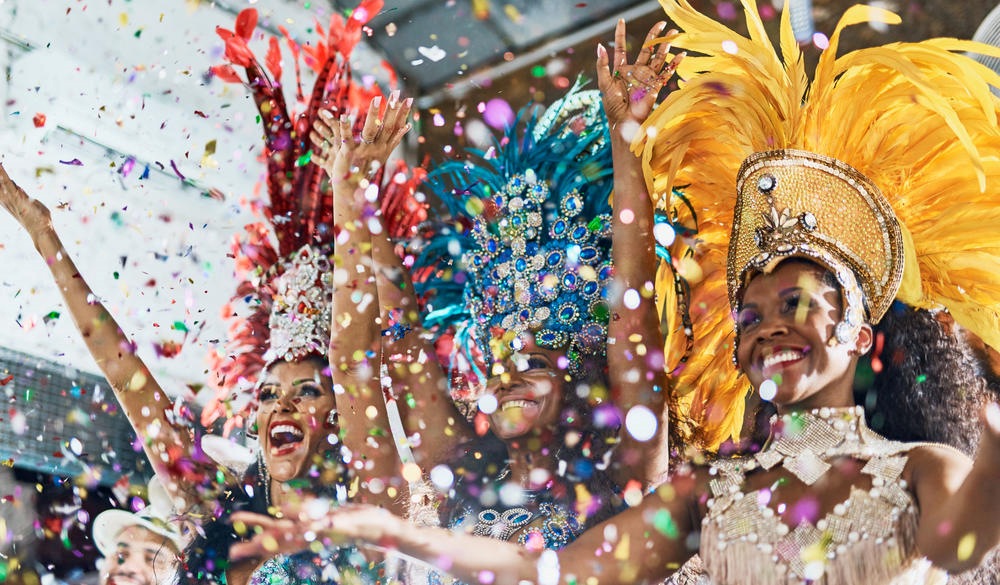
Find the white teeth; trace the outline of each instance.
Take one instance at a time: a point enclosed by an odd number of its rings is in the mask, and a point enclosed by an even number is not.
[[[784,350],[767,356],[763,360],[763,367],[768,368],[781,363],[798,360],[804,355],[801,351],[791,350]]]
[[[513,400],[504,402],[501,408],[505,411],[511,408],[523,408],[537,404],[537,403],[533,401],[523,400]]]
[[[271,429],[271,434],[270,432],[272,438],[279,434],[287,434],[297,438],[301,438],[305,435],[299,429],[291,425],[277,425]]]

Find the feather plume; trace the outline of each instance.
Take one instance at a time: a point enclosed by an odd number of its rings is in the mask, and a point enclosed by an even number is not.
[[[840,33],[848,26],[869,22],[900,23],[897,15],[875,7],[855,6],[847,11],[838,24],[809,84],[802,57],[792,34],[787,5],[782,16],[778,55],[765,33],[753,0],[742,0],[750,39],[695,11],[687,0],[660,0],[668,17],[682,30],[672,46],[701,56],[685,59],[680,66],[681,89],[669,95],[648,120],[632,147],[646,168],[650,192],[661,208],[680,209],[673,188],[680,187],[697,212],[697,239],[675,241],[672,257],[693,259],[700,267],[700,280],[692,281],[691,308],[695,342],[693,355],[675,375],[683,415],[699,426],[707,447],[739,436],[743,405],[750,384],[738,374],[731,361],[734,336],[726,290],[726,254],[736,197],[736,175],[742,161],[752,152],[793,147],[834,157],[856,168],[880,187],[913,243],[898,299],[919,307],[948,309],[959,323],[996,349],[1000,339],[1000,198],[996,195],[1000,177],[1000,132],[997,125],[997,102],[990,89],[1000,85],[998,75],[957,52],[966,51],[998,57],[1000,49],[968,41],[941,39],[860,49],[838,56]],[[676,355],[678,319],[671,315],[666,342],[668,355]],[[661,297],[672,295],[673,283],[661,276],[657,285]]]

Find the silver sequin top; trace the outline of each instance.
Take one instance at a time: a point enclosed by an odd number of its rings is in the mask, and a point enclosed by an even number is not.
[[[861,407],[797,412],[782,418],[783,434],[754,457],[719,461],[710,468],[711,499],[707,502],[708,511],[702,523],[700,550],[704,573],[697,577],[686,576],[687,582],[721,585],[764,585],[787,584],[835,585],[926,585],[946,582],[946,575],[917,555],[915,541],[919,512],[915,501],[901,475],[913,444],[887,440],[867,427]],[[808,485],[812,485],[833,467],[831,460],[847,457],[865,463],[860,472],[871,479],[870,487],[850,486],[850,496],[814,524],[806,519],[791,527],[770,504],[772,486],[747,492],[746,475],[756,470],[769,470],[778,466]]]

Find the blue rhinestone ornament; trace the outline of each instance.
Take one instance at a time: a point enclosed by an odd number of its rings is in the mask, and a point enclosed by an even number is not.
[[[471,344],[478,345],[489,366],[496,340],[522,343],[530,333],[541,348],[566,350],[571,372],[587,356],[603,355],[608,317],[607,286],[611,276],[610,246],[612,166],[608,128],[598,92],[583,92],[575,89],[564,100],[552,105],[543,116],[523,114],[489,156],[473,151],[467,161],[446,163],[429,174],[427,186],[462,224],[461,234],[441,232],[426,244],[427,253],[414,264],[415,270],[430,262],[438,274],[451,274],[457,269],[463,276],[460,300],[452,296],[429,298],[433,309],[425,322],[453,328],[467,355]],[[455,291],[452,285],[436,280],[417,285],[417,291]],[[461,244],[461,254],[451,253],[451,243]]]

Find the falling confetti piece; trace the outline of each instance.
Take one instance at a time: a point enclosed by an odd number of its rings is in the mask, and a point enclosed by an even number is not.
[[[43,113],[36,113],[33,118],[33,123],[36,128],[40,128],[44,126],[46,122],[46,115]]]
[[[436,45],[430,47],[418,46],[418,52],[423,56],[433,62],[438,62],[442,60],[447,56],[447,52]]]
[[[60,164],[63,164],[73,166],[83,166],[83,162],[76,158],[69,160],[59,160]]]
[[[170,165],[173,170],[178,177],[182,180],[186,180],[186,178],[179,170],[174,160],[170,160]]]

